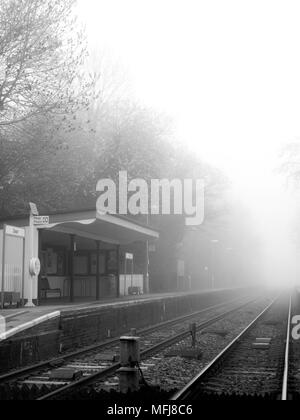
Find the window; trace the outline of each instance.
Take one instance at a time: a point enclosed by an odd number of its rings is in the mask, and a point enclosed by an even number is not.
[[[46,248],[48,249],[42,252],[41,259],[42,267],[41,274],[45,276],[66,276],[66,253],[64,249],[54,248]]]
[[[66,255],[64,251],[58,251],[57,254],[57,275],[60,276],[65,276],[66,274]]]
[[[89,261],[88,254],[79,254],[79,253],[75,255],[74,260],[74,274],[77,275],[88,275],[89,273]]]
[[[112,272],[115,272],[118,268],[118,262],[117,255],[117,251],[109,251],[108,254],[108,261],[107,263],[108,267],[108,272],[114,271]]]
[[[106,273],[106,254],[104,253],[100,253],[99,257],[100,273],[101,275],[105,275]],[[96,275],[97,273],[97,255],[96,253],[92,253],[91,255],[91,259],[90,270],[91,275]]]

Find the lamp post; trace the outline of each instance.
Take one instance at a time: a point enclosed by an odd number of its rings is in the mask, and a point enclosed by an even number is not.
[[[215,240],[211,240],[211,287],[213,291],[215,288],[215,258],[216,248],[215,248],[219,241],[218,239],[213,239]]]
[[[35,279],[39,277],[41,267],[39,258],[35,258],[35,236],[34,217],[39,216],[39,212],[35,203],[29,203],[30,208],[29,225],[29,241],[30,263],[29,272],[30,276],[29,279],[30,283],[28,289],[28,297],[27,302],[25,306],[27,308],[34,308],[35,306],[33,302],[34,286]]]
[[[231,247],[227,247],[226,250],[229,255],[230,255],[229,260],[229,262],[228,267],[229,267],[228,271],[230,286],[231,288],[233,285],[233,261],[232,252],[235,250]]]
[[[146,268],[144,289],[144,293],[148,294],[149,292],[150,294],[150,272],[149,274],[150,268],[150,247],[149,240],[147,240],[146,243]],[[159,213],[159,207],[157,206],[151,206],[148,210],[148,212],[146,218],[147,227],[150,227],[151,223],[151,218],[152,212],[155,214]]]

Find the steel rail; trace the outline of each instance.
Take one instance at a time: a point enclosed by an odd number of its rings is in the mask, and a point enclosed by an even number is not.
[[[53,398],[61,396],[66,393],[76,389],[88,386],[97,382],[102,379],[104,379],[113,374],[122,366],[118,363],[104,370],[88,376],[77,381],[73,382],[43,396],[36,399],[39,401],[50,400]],[[181,333],[177,334],[172,337],[141,352],[141,360],[144,360],[161,351],[185,339],[190,336],[190,331],[186,331]],[[247,306],[258,299],[247,301],[247,302],[238,307],[225,312],[217,316],[203,322],[197,326],[197,333],[209,327],[215,323],[219,321],[224,319],[224,317],[236,312]]]
[[[289,370],[289,366],[290,346],[291,322],[292,322],[291,317],[292,319],[292,295],[290,296],[289,309],[288,317],[287,332],[286,344],[285,355],[284,369],[283,378],[282,392],[281,399],[283,401],[287,401],[288,399],[288,390]]]

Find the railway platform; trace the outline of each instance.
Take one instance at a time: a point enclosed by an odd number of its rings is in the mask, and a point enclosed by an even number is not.
[[[29,309],[25,308],[0,311],[1,320],[0,327],[0,373],[4,373],[10,370],[22,367],[72,351],[85,346],[89,346],[100,341],[118,337],[134,328],[140,329],[166,321],[237,298],[245,292],[241,289],[222,289],[222,290],[181,293],[170,293],[155,295],[136,296],[98,302],[79,302],[75,304],[63,304],[55,303],[51,305]]]
[[[58,300],[54,300],[46,305],[30,308],[12,309],[0,310],[0,315],[3,319],[0,331],[0,342],[12,337],[17,334],[20,333],[54,318],[60,317],[62,313],[73,311],[84,311],[96,309],[106,309],[124,306],[133,305],[137,303],[154,301],[177,296],[183,296],[187,293],[166,293],[164,294],[153,294],[119,298],[120,299],[104,299],[100,301],[88,300],[84,299],[82,300],[78,299],[76,303],[71,303]]]

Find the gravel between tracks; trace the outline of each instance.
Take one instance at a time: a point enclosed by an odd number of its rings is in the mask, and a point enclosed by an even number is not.
[[[162,389],[168,391],[182,388],[199,372],[203,369],[238,335],[247,327],[249,323],[255,319],[271,301],[270,299],[262,299],[251,304],[235,313],[230,315],[223,320],[216,323],[197,335],[197,349],[201,350],[202,356],[200,360],[177,357],[168,357],[169,354],[184,348],[191,348],[191,339],[185,340],[172,347],[167,349],[160,354],[143,361],[141,366],[146,382],[151,386],[158,386]],[[92,387],[97,391],[113,389],[118,390],[118,377],[113,377],[104,382],[99,382]]]
[[[219,369],[208,374],[199,383],[198,389],[199,395],[226,395],[230,396],[241,395],[261,396],[262,397],[275,399],[281,396],[283,383],[284,361],[286,346],[286,340],[288,320],[288,299],[285,297],[275,303],[272,307],[247,334],[244,335],[239,342],[223,361]],[[270,344],[263,349],[258,349],[254,344],[258,338],[265,338],[270,340]]]

